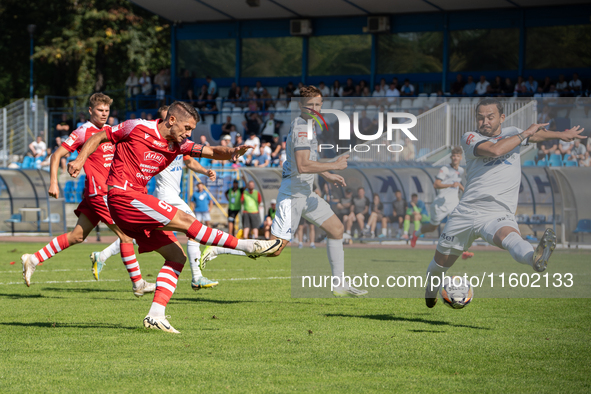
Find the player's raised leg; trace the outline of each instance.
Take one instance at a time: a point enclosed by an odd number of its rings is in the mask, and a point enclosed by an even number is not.
[[[556,235],[552,229],[546,229],[539,244],[535,250],[531,244],[523,239],[518,231],[512,227],[507,226],[499,229],[495,234],[493,239],[495,244],[509,251],[514,260],[522,264],[531,266],[535,271],[540,272],[545,271],[549,259],[556,246]]]
[[[23,268],[23,278],[27,286],[30,286],[31,277],[39,263],[46,261],[69,247],[76,244],[83,242],[95,226],[96,224],[91,221],[83,212],[79,216],[76,226],[72,231],[61,235],[55,238],[43,248],[33,254],[23,254],[21,257]]]
[[[96,251],[91,253],[90,257],[91,261],[93,275],[95,280],[99,280],[100,273],[106,264],[106,261],[112,256],[120,253],[120,247],[121,241],[118,237],[116,241],[115,241],[100,252]]]

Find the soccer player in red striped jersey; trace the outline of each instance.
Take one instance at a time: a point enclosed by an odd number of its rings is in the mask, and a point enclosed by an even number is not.
[[[77,159],[70,163],[68,170],[73,177],[77,176],[86,160],[102,142],[116,143],[117,147],[107,182],[109,210],[114,220],[126,235],[136,240],[140,253],[155,251],[164,257],[165,263],[158,276],[153,303],[143,323],[146,328],[160,329],[167,332],[178,333],[165,318],[165,308],[176,288],[177,282],[186,260],[185,253],[172,231],[181,231],[201,244],[221,246],[240,250],[251,256],[268,255],[275,253],[281,245],[281,241],[239,240],[227,233],[206,227],[188,214],[146,193],[146,186],[149,180],[167,167],[179,154],[223,160],[235,160],[246,152],[250,147],[242,146],[236,148],[203,146],[188,140],[200,117],[193,107],[183,102],[174,102],[169,108],[165,121],[129,120],[111,129],[106,129],[94,135],[84,146]]]
[[[142,278],[140,268],[135,255],[132,239],[125,235],[115,224],[110,215],[107,204],[107,190],[106,181],[115,151],[115,146],[110,142],[105,142],[100,145],[98,150],[91,155],[84,165],[84,169],[86,176],[84,194],[84,198],[75,211],[78,218],[77,224],[71,232],[58,236],[43,248],[34,254],[24,254],[21,258],[23,266],[23,277],[27,286],[30,286],[31,277],[38,264],[49,259],[58,253],[73,245],[83,242],[95,226],[101,221],[117,234],[121,241],[121,256],[133,284],[133,293],[138,297],[155,291],[155,284],[147,282]],[[48,192],[50,197],[59,198],[58,169],[61,158],[76,150],[80,151],[84,145],[93,135],[106,130],[110,130],[110,126],[105,125],[109,115],[112,99],[107,95],[100,93],[95,93],[90,98],[90,120],[75,130],[51,157],[50,166],[50,186]]]

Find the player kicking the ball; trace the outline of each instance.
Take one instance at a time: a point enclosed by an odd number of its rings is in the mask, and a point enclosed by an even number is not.
[[[27,286],[30,286],[31,277],[38,264],[49,259],[58,253],[73,245],[83,242],[92,230],[101,221],[117,234],[121,243],[121,256],[133,284],[132,288],[135,296],[140,297],[155,290],[155,285],[142,279],[140,268],[135,255],[132,239],[125,235],[114,222],[107,207],[107,190],[106,181],[113,158],[115,147],[112,143],[106,141],[100,145],[98,150],[89,157],[84,166],[86,176],[84,194],[84,198],[75,211],[78,218],[77,224],[71,232],[58,236],[43,248],[34,254],[25,254],[21,257],[23,268],[23,277]],[[59,198],[58,169],[61,158],[76,150],[80,151],[92,135],[106,132],[111,130],[110,126],[105,126],[110,110],[112,99],[101,93],[95,93],[90,98],[90,120],[75,130],[62,144],[52,156],[50,163],[50,187],[48,191],[49,195],[55,198]]]
[[[196,172],[207,176],[214,182],[216,178],[215,171],[206,169],[194,159],[189,156],[178,155],[174,160],[166,169],[156,175],[155,197],[194,217],[195,215],[188,205],[180,198],[182,173],[182,161],[190,169]],[[202,288],[210,288],[218,285],[218,282],[210,280],[202,275],[199,265],[200,251],[200,244],[193,239],[189,239],[187,243],[187,252],[190,266],[192,273],[192,280],[191,285],[194,290],[198,290]],[[93,252],[91,255],[92,269],[95,279],[99,281],[99,275],[103,268],[108,258],[115,254],[120,253],[120,241],[119,239],[100,252]],[[162,120],[166,120],[168,106],[163,106],[158,111],[158,118]]]
[[[277,211],[271,227],[272,239],[281,239],[281,247],[272,256],[278,256],[291,239],[292,233],[296,230],[301,217],[324,230],[327,235],[327,253],[333,277],[342,277],[344,270],[344,259],[343,238],[344,226],[331,209],[328,203],[313,191],[314,174],[319,174],[328,182],[332,184],[346,186],[344,178],[329,171],[346,169],[348,155],[340,156],[335,162],[318,162],[316,127],[315,123],[312,139],[308,138],[307,125],[312,110],[319,113],[323,102],[322,95],[319,89],[313,86],[305,86],[300,89],[300,104],[301,115],[292,122],[286,145],[287,158],[283,166],[283,176],[277,200]],[[367,294],[367,290],[360,290],[352,287],[347,283],[336,283],[332,293],[338,297],[358,297]],[[206,262],[221,254],[240,254],[233,251],[227,251],[220,248],[206,248],[202,255],[202,269]]]
[[[521,175],[520,150],[521,146],[547,140],[559,139],[565,141],[587,138],[580,135],[584,129],[578,126],[562,132],[554,132],[543,129],[548,124],[533,124],[524,131],[514,127],[501,128],[505,117],[501,103],[495,99],[488,98],[481,101],[476,108],[478,130],[465,133],[461,141],[466,157],[467,184],[460,202],[450,216],[439,241],[435,255],[427,270],[427,286],[425,294],[426,305],[431,308],[436,304],[439,287],[431,286],[429,277],[440,276],[448,271],[463,251],[467,250],[476,238],[481,237],[489,243],[509,251],[514,260],[522,264],[531,265],[536,272],[543,272],[556,245],[556,236],[553,230],[547,229],[535,251],[530,243],[522,239],[514,216],[517,206]]]
[[[422,224],[421,228],[413,232],[410,245],[414,248],[418,239],[421,235],[435,231],[441,223],[453,210],[459,204],[459,190],[464,191],[464,187],[461,183],[462,176],[464,173],[464,169],[460,167],[463,152],[461,147],[457,146],[452,149],[451,156],[451,164],[443,166],[440,170],[433,185],[438,192],[437,198],[432,203],[430,209],[430,222]],[[473,253],[467,251],[462,253],[462,258],[465,259],[473,257]]]
[[[242,146],[234,148],[202,146],[187,139],[199,120],[199,116],[192,106],[183,102],[174,102],[169,108],[165,121],[128,120],[111,129],[103,130],[89,139],[81,151],[77,159],[70,163],[68,170],[73,177],[77,177],[87,157],[103,142],[117,143],[117,147],[107,182],[109,210],[113,219],[127,236],[136,240],[140,253],[155,251],[164,257],[165,263],[158,275],[153,303],[143,322],[145,328],[159,329],[171,333],[179,333],[170,324],[165,315],[165,309],[176,288],[178,278],[186,261],[185,253],[172,231],[180,231],[202,244],[222,246],[243,251],[252,256],[270,255],[276,252],[281,245],[280,241],[239,240],[229,234],[205,226],[188,214],[146,193],[146,185],[151,178],[166,168],[179,155],[210,158],[218,160],[235,160],[246,152],[250,147]]]

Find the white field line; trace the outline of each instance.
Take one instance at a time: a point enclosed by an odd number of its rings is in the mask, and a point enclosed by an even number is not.
[[[219,279],[222,281],[237,281],[260,280],[271,280],[290,279],[293,277],[289,276],[290,277],[271,277],[259,278],[255,277],[249,278],[231,278]],[[43,284],[57,284],[80,283],[88,283],[97,282],[96,280],[70,280],[66,281],[52,281],[36,282],[32,282],[32,284],[42,285]],[[98,282],[118,282],[124,281],[126,282],[130,279],[103,279]],[[16,282],[10,282],[0,283],[0,285],[24,285],[24,281],[20,281]],[[192,279],[180,279],[183,281],[188,281]]]

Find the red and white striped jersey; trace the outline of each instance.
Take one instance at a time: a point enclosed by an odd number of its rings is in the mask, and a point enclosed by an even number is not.
[[[86,175],[84,197],[101,196],[106,195],[108,191],[106,184],[106,180],[108,176],[110,167],[114,156],[115,146],[110,142],[106,142],[99,145],[96,151],[90,155],[84,165],[84,170]],[[110,125],[104,125],[101,129],[97,128],[94,124],[88,121],[72,132],[67,140],[62,143],[63,147],[70,152],[77,150],[80,151],[87,140],[93,135],[101,131],[111,129]]]
[[[145,193],[148,181],[170,165],[178,155],[189,155],[193,157],[201,157],[202,146],[187,139],[181,144],[167,140],[161,136],[158,130],[159,119],[154,121],[139,119],[126,121],[106,131],[108,139],[117,146],[110,173],[107,181],[107,185],[126,190],[131,189]]]

